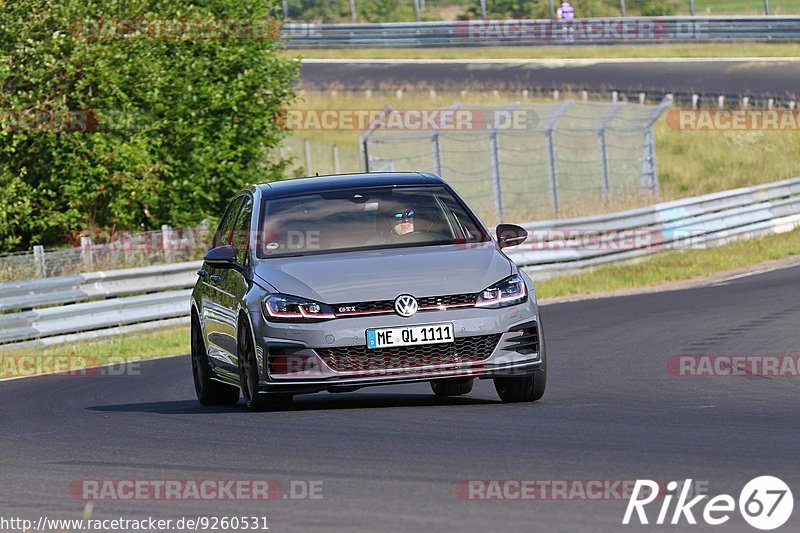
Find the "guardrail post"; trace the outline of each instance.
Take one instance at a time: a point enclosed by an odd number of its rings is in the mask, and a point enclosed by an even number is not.
[[[497,132],[493,129],[490,134],[490,157],[492,170],[493,190],[495,213],[498,224],[503,221],[503,205],[502,198],[501,179],[499,157],[499,145]]]
[[[690,12],[691,16],[695,16],[695,0],[690,0]]]
[[[431,138],[432,146],[432,154],[434,166],[434,169],[437,175],[442,176],[441,152],[440,147],[440,134],[437,132],[432,134]]]
[[[340,164],[339,151],[338,146],[334,144],[332,147],[333,165],[334,170],[334,174],[340,174]]]
[[[770,13],[769,0],[764,0],[764,11],[765,15],[770,15]]]
[[[482,19],[486,19],[487,15],[486,0],[480,0],[480,4],[481,14]]]
[[[33,248],[33,255],[37,278],[46,278],[46,268],[44,248],[42,245],[34,245]]]
[[[90,237],[86,236],[81,237],[81,259],[84,266],[87,270],[91,270],[93,268],[93,264],[92,241]]]
[[[622,17],[625,17],[626,15],[626,7],[625,0],[620,0],[620,12]]]
[[[414,8],[416,21],[421,21],[421,15],[420,0],[413,0],[413,6]]]

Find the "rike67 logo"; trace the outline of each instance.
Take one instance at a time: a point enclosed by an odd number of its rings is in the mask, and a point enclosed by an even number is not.
[[[670,524],[675,525],[683,523],[697,524],[696,513],[706,524],[715,526],[727,523],[737,508],[737,503],[733,496],[726,494],[718,495],[701,504],[709,495],[703,494],[689,499],[692,480],[688,479],[681,485],[674,480],[667,484],[667,494],[663,497],[656,520],[652,522],[652,514],[648,517],[645,507],[657,500],[659,493],[659,483],[651,480],[637,480],[630,498],[622,523],[626,525],[638,522],[644,525],[652,523],[659,525]],[[741,491],[738,498],[738,509],[745,521],[751,526],[760,530],[773,530],[785,524],[792,514],[794,502],[791,490],[781,479],[771,476],[760,476],[749,481]],[[675,495],[677,500],[673,509],[671,507]]]

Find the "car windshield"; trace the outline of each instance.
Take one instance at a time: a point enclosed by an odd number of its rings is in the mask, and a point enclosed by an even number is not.
[[[263,259],[285,255],[308,254],[363,249],[487,242],[490,238],[475,217],[447,188],[440,186],[350,189],[265,200],[262,210],[258,256]]]

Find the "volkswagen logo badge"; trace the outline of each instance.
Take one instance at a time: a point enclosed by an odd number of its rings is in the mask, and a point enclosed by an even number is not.
[[[418,302],[412,295],[401,295],[396,298],[394,304],[395,310],[397,314],[403,317],[410,317],[416,314],[418,307]]]

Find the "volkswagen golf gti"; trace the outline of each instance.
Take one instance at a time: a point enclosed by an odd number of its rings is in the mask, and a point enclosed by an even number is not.
[[[536,401],[545,393],[547,367],[544,336],[532,280],[502,252],[502,248],[521,244],[528,236],[523,228],[509,224],[498,225],[493,236],[466,203],[441,177],[427,173],[370,173],[294,179],[247,187],[232,200],[221,220],[191,296],[191,361],[197,397],[202,405],[237,404],[241,393],[251,411],[288,403],[294,395],[324,391],[347,392],[368,386],[428,381],[437,397],[470,393],[475,379],[492,379],[499,397],[506,402]]]

